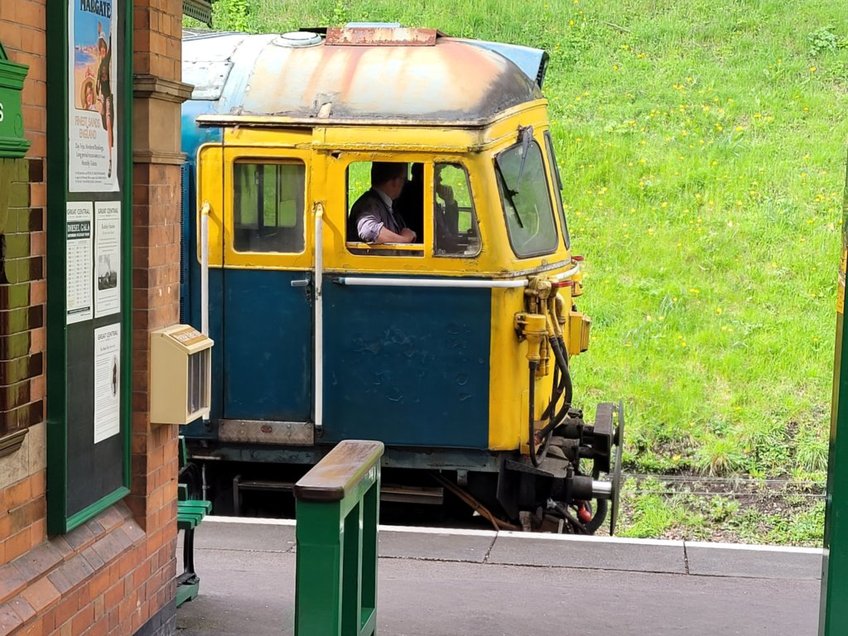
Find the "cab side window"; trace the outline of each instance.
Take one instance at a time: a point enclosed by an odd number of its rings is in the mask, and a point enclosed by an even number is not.
[[[411,168],[414,177],[410,178],[410,166],[407,162],[389,161],[373,162],[353,162],[347,167],[346,178],[347,202],[346,241],[350,252],[356,254],[390,256],[423,256],[423,235],[421,231],[423,208],[422,199],[423,193],[422,164],[413,164]]]
[[[476,214],[467,171],[462,165],[454,163],[435,163],[433,174],[433,235],[434,239],[433,252],[435,256],[472,257],[479,255],[481,247]]]
[[[302,253],[305,246],[304,219],[305,165],[299,162],[283,163],[255,163],[239,162],[234,165],[233,248],[238,252],[257,252]]]

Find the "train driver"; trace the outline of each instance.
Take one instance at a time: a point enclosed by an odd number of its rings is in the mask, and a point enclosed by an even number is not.
[[[362,241],[369,243],[414,243],[417,238],[416,233],[407,226],[399,211],[394,210],[394,200],[399,197],[406,182],[407,164],[398,162],[373,162],[371,168],[371,188],[358,198],[351,208],[349,217],[348,236],[357,236]]]

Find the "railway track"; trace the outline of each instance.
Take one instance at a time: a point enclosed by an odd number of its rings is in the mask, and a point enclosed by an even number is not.
[[[679,510],[683,509],[706,516],[708,527],[697,530],[697,538],[722,541],[738,541],[746,539],[734,526],[734,517],[749,514],[759,515],[764,519],[791,518],[817,504],[825,498],[825,482],[779,478],[759,479],[746,476],[716,476],[685,474],[671,475],[631,472],[623,474],[622,511],[625,529],[634,521],[636,506],[647,497],[656,496]],[[442,483],[434,481],[432,487],[404,487],[393,484],[383,484],[381,522],[390,525],[419,526],[478,529],[520,529],[510,524],[500,523],[484,508],[476,507],[473,501],[465,500]],[[224,511],[224,514],[278,518],[292,518],[294,513],[289,488],[278,484],[275,488],[247,490],[241,510]],[[733,512],[720,521],[710,517],[710,506],[730,501]],[[663,534],[664,538],[682,537],[691,538],[684,527]]]

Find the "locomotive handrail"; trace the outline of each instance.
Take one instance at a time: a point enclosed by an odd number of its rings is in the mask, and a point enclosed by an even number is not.
[[[200,293],[201,315],[201,332],[205,335],[209,335],[209,284],[208,280],[209,270],[209,231],[208,226],[211,207],[209,201],[204,201],[200,211],[201,273]]]
[[[372,636],[376,631],[377,589],[377,525],[379,512],[380,460],[384,450],[383,442],[346,440],[341,442],[302,478],[295,484],[296,512],[296,573],[295,636],[338,636],[344,635]]]
[[[522,288],[528,285],[528,279],[502,280],[477,280],[453,279],[405,278],[382,278],[354,277],[346,276],[334,278],[334,282],[341,285],[350,286],[408,287],[453,288]]]
[[[316,435],[320,434],[323,428],[323,296],[322,292],[323,276],[323,205],[319,202],[314,205],[315,221],[314,295],[314,422]]]
[[[332,279],[337,284],[347,286],[405,287],[448,288],[479,288],[483,289],[500,288],[515,288],[528,287],[529,279],[525,278],[505,280],[477,280],[442,278],[394,278],[372,277],[342,276]],[[579,263],[566,271],[551,277],[556,282],[576,275],[581,269]]]
[[[566,271],[552,276],[550,277],[555,281],[557,281],[572,277],[573,276],[580,272],[581,268],[580,264],[576,263],[573,267]]]

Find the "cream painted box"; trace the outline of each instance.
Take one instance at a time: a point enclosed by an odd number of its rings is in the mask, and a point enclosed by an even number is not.
[[[159,424],[186,424],[202,417],[208,417],[210,411],[211,391],[211,356],[213,340],[189,325],[179,324],[152,332],[150,354],[151,358],[150,373],[151,422]]]

